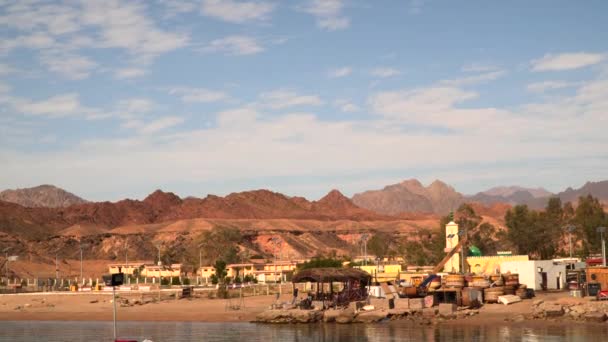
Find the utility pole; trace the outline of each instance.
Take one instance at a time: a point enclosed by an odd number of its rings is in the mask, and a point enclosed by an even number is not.
[[[572,233],[575,231],[576,227],[577,226],[571,225],[566,226],[566,228],[569,234],[569,256],[571,260],[573,256]]]
[[[364,265],[367,265],[367,242],[368,234],[363,234],[362,236],[364,252]]]
[[[161,264],[162,266],[161,257],[161,249],[162,245],[160,244],[155,246],[158,250],[158,262],[159,278],[159,282],[158,287],[159,285],[158,298],[159,303],[161,300],[161,286],[162,282],[161,277]]]
[[[598,227],[596,231],[600,233],[602,252],[602,264],[605,268],[606,266],[606,253],[605,238],[604,234],[605,234],[607,228],[605,227]]]
[[[125,263],[126,267],[124,268],[128,268],[128,237],[125,241]]]
[[[81,242],[80,244],[80,281],[82,284],[83,280],[83,246]]]
[[[7,283],[8,285],[9,271],[9,264],[8,251],[12,248],[10,247],[6,247],[3,251],[5,254],[5,260],[6,266],[5,270],[6,274],[5,274],[7,279]]]
[[[56,266],[55,273],[55,288],[57,287],[58,281],[58,275],[59,271],[58,266],[58,251],[56,251],[55,256],[55,268]]]
[[[465,245],[467,232],[466,228],[459,230],[458,234],[460,237],[461,241],[461,273],[465,275],[465,267],[466,263],[465,256]]]

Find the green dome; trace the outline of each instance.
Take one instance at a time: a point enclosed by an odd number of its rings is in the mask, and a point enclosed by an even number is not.
[[[474,256],[482,256],[482,253],[478,247],[474,246],[470,246],[469,249],[469,255]]]

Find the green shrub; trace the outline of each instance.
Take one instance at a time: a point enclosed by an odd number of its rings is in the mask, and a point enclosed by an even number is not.
[[[181,282],[179,277],[172,277],[171,281],[171,285],[181,285]]]

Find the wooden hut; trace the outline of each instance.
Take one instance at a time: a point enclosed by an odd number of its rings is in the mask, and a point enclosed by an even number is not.
[[[370,283],[372,278],[370,274],[359,269],[345,268],[312,268],[299,271],[293,276],[292,283],[309,283],[316,284],[316,292],[309,292],[309,298],[316,301],[323,301],[325,307],[333,307],[344,306],[353,301],[359,301],[367,299],[368,293],[367,287]],[[334,292],[334,283],[338,283],[342,284],[340,291]],[[325,285],[329,285],[326,293],[325,289]]]

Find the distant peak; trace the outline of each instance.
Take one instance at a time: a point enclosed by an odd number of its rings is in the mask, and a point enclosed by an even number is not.
[[[404,180],[399,184],[404,185],[413,185],[422,187],[422,184],[417,179],[413,179],[413,178],[411,179]]]
[[[164,204],[178,204],[182,201],[180,197],[171,192],[165,192],[159,189],[158,189],[146,197],[143,201],[150,204],[157,204],[155,203]]]
[[[323,197],[320,201],[339,200],[345,200],[350,201],[347,197],[343,195],[340,191],[336,189],[332,189],[328,194]]]

